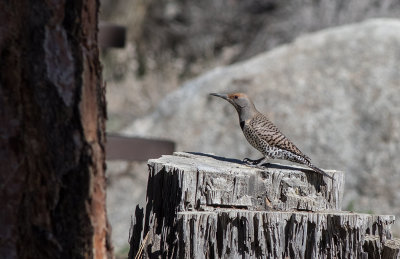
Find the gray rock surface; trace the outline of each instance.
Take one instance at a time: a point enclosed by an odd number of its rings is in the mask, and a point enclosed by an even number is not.
[[[292,41],[301,35],[330,27],[356,22],[375,17],[400,17],[400,0],[336,0],[313,0],[249,0],[245,1],[237,0],[222,1],[208,0],[171,0],[167,1],[147,0],[101,0],[101,19],[123,25],[127,27],[127,40],[125,48],[102,51],[102,61],[104,65],[104,78],[107,82],[107,95],[109,120],[107,125],[109,130],[120,130],[130,119],[150,112],[165,95],[178,88],[183,82],[217,66],[230,64],[247,59],[272,48]]]
[[[264,113],[305,153],[309,155],[317,166],[345,171],[347,188],[344,197],[345,207],[366,212],[400,214],[400,128],[400,22],[396,20],[372,20],[361,23],[326,30],[298,38],[295,42],[275,49],[238,64],[213,70],[187,83],[179,90],[166,97],[152,115],[134,121],[124,132],[128,134],[150,137],[161,137],[176,141],[178,150],[209,152],[240,159],[247,157],[259,158],[259,154],[246,141],[239,127],[236,111],[230,105],[222,100],[207,95],[211,92],[224,92],[243,91],[252,97],[259,110]],[[397,224],[397,234],[400,229]]]
[[[163,65],[169,66],[168,61],[180,58],[184,60],[186,66],[181,67],[181,73],[187,73],[192,71],[195,63],[203,59],[211,59],[225,51],[224,47],[236,46],[234,60],[246,59],[266,50],[288,42],[305,33],[376,17],[400,17],[400,3],[395,0],[376,1],[372,0],[352,0],[340,1],[320,0],[316,1],[304,0],[283,1],[279,0],[254,0],[242,1],[238,0],[224,1],[204,0],[200,2],[195,0],[176,0],[164,1],[148,0],[144,2],[139,0],[126,1],[122,0],[102,0],[102,18],[127,24],[128,30],[128,37],[136,44],[136,50],[143,60],[144,70],[150,68],[149,60],[154,59],[158,62],[155,66],[164,60]]]
[[[126,250],[128,246],[128,239],[129,227],[131,222],[131,218],[134,213],[134,208],[131,203],[134,202],[143,206],[145,205],[145,189],[148,180],[147,165],[142,163],[122,161],[115,160],[117,161],[107,161],[107,214],[112,227],[112,242],[116,252],[119,253],[123,253],[122,257],[116,257],[119,258],[126,258]]]

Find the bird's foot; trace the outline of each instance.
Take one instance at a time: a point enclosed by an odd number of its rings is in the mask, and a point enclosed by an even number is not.
[[[252,167],[261,168],[262,168],[262,165],[265,158],[263,156],[262,158],[254,160],[247,158],[243,159],[243,162]]]
[[[259,160],[253,160],[249,158],[244,158],[243,161],[244,163],[252,165],[258,164],[261,160],[257,159]]]

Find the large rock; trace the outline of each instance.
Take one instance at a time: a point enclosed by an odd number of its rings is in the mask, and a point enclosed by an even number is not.
[[[127,41],[124,49],[102,51],[102,61],[104,65],[103,77],[107,82],[107,92],[109,120],[107,126],[108,130],[121,130],[131,118],[140,116],[154,110],[156,104],[168,93],[178,88],[183,82],[212,68],[246,59],[285,43],[291,42],[300,35],[330,27],[357,22],[374,17],[400,17],[400,0],[348,0],[344,1],[320,0],[316,1],[306,0],[249,0],[245,1],[237,0],[222,1],[208,0],[170,0],[166,1],[150,0],[102,0],[100,16],[102,20],[115,22],[127,27]]]
[[[400,214],[400,95],[400,20],[371,20],[362,23],[330,29],[299,38],[294,43],[280,47],[244,62],[227,67],[215,69],[194,80],[188,82],[179,90],[166,97],[152,115],[134,121],[124,132],[133,135],[167,138],[176,141],[178,150],[205,152],[212,152],[218,155],[241,158],[248,157],[258,158],[260,154],[247,143],[239,127],[237,115],[233,107],[223,100],[209,96],[209,92],[227,92],[242,91],[252,97],[259,110],[264,113],[305,153],[309,155],[317,166],[349,172],[346,176],[347,189],[344,198],[344,209],[354,209],[366,212]]]

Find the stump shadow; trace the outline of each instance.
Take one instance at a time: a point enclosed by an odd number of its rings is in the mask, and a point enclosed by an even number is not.
[[[270,169],[291,170],[295,170],[299,171],[304,172],[308,182],[315,186],[315,187],[318,192],[321,190],[320,187],[326,185],[325,181],[323,180],[323,176],[316,172],[311,169],[305,168],[301,168],[296,166],[276,164],[274,163],[264,163],[260,165],[264,168],[251,167],[251,166],[248,167],[261,170],[265,168],[266,169]],[[228,158],[210,154],[198,152],[187,152],[187,153],[199,156],[207,157],[212,158],[219,161],[228,162],[243,165],[247,165],[247,163],[241,160],[233,158]]]

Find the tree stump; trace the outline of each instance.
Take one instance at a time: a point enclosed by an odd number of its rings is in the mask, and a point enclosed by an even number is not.
[[[252,257],[263,258],[380,258],[385,253],[395,258],[399,255],[399,242],[391,237],[390,227],[394,220],[394,215],[372,215],[341,211],[342,198],[344,183],[344,172],[330,170],[326,171],[334,177],[334,181],[303,167],[268,164],[265,169],[250,167],[235,159],[229,159],[208,154],[175,152],[173,156],[163,156],[158,159],[149,160],[149,178],[147,192],[147,203],[145,214],[138,208],[130,242],[131,246],[128,258],[134,258],[141,245],[144,247],[142,254],[146,257],[189,258],[247,258]]]

